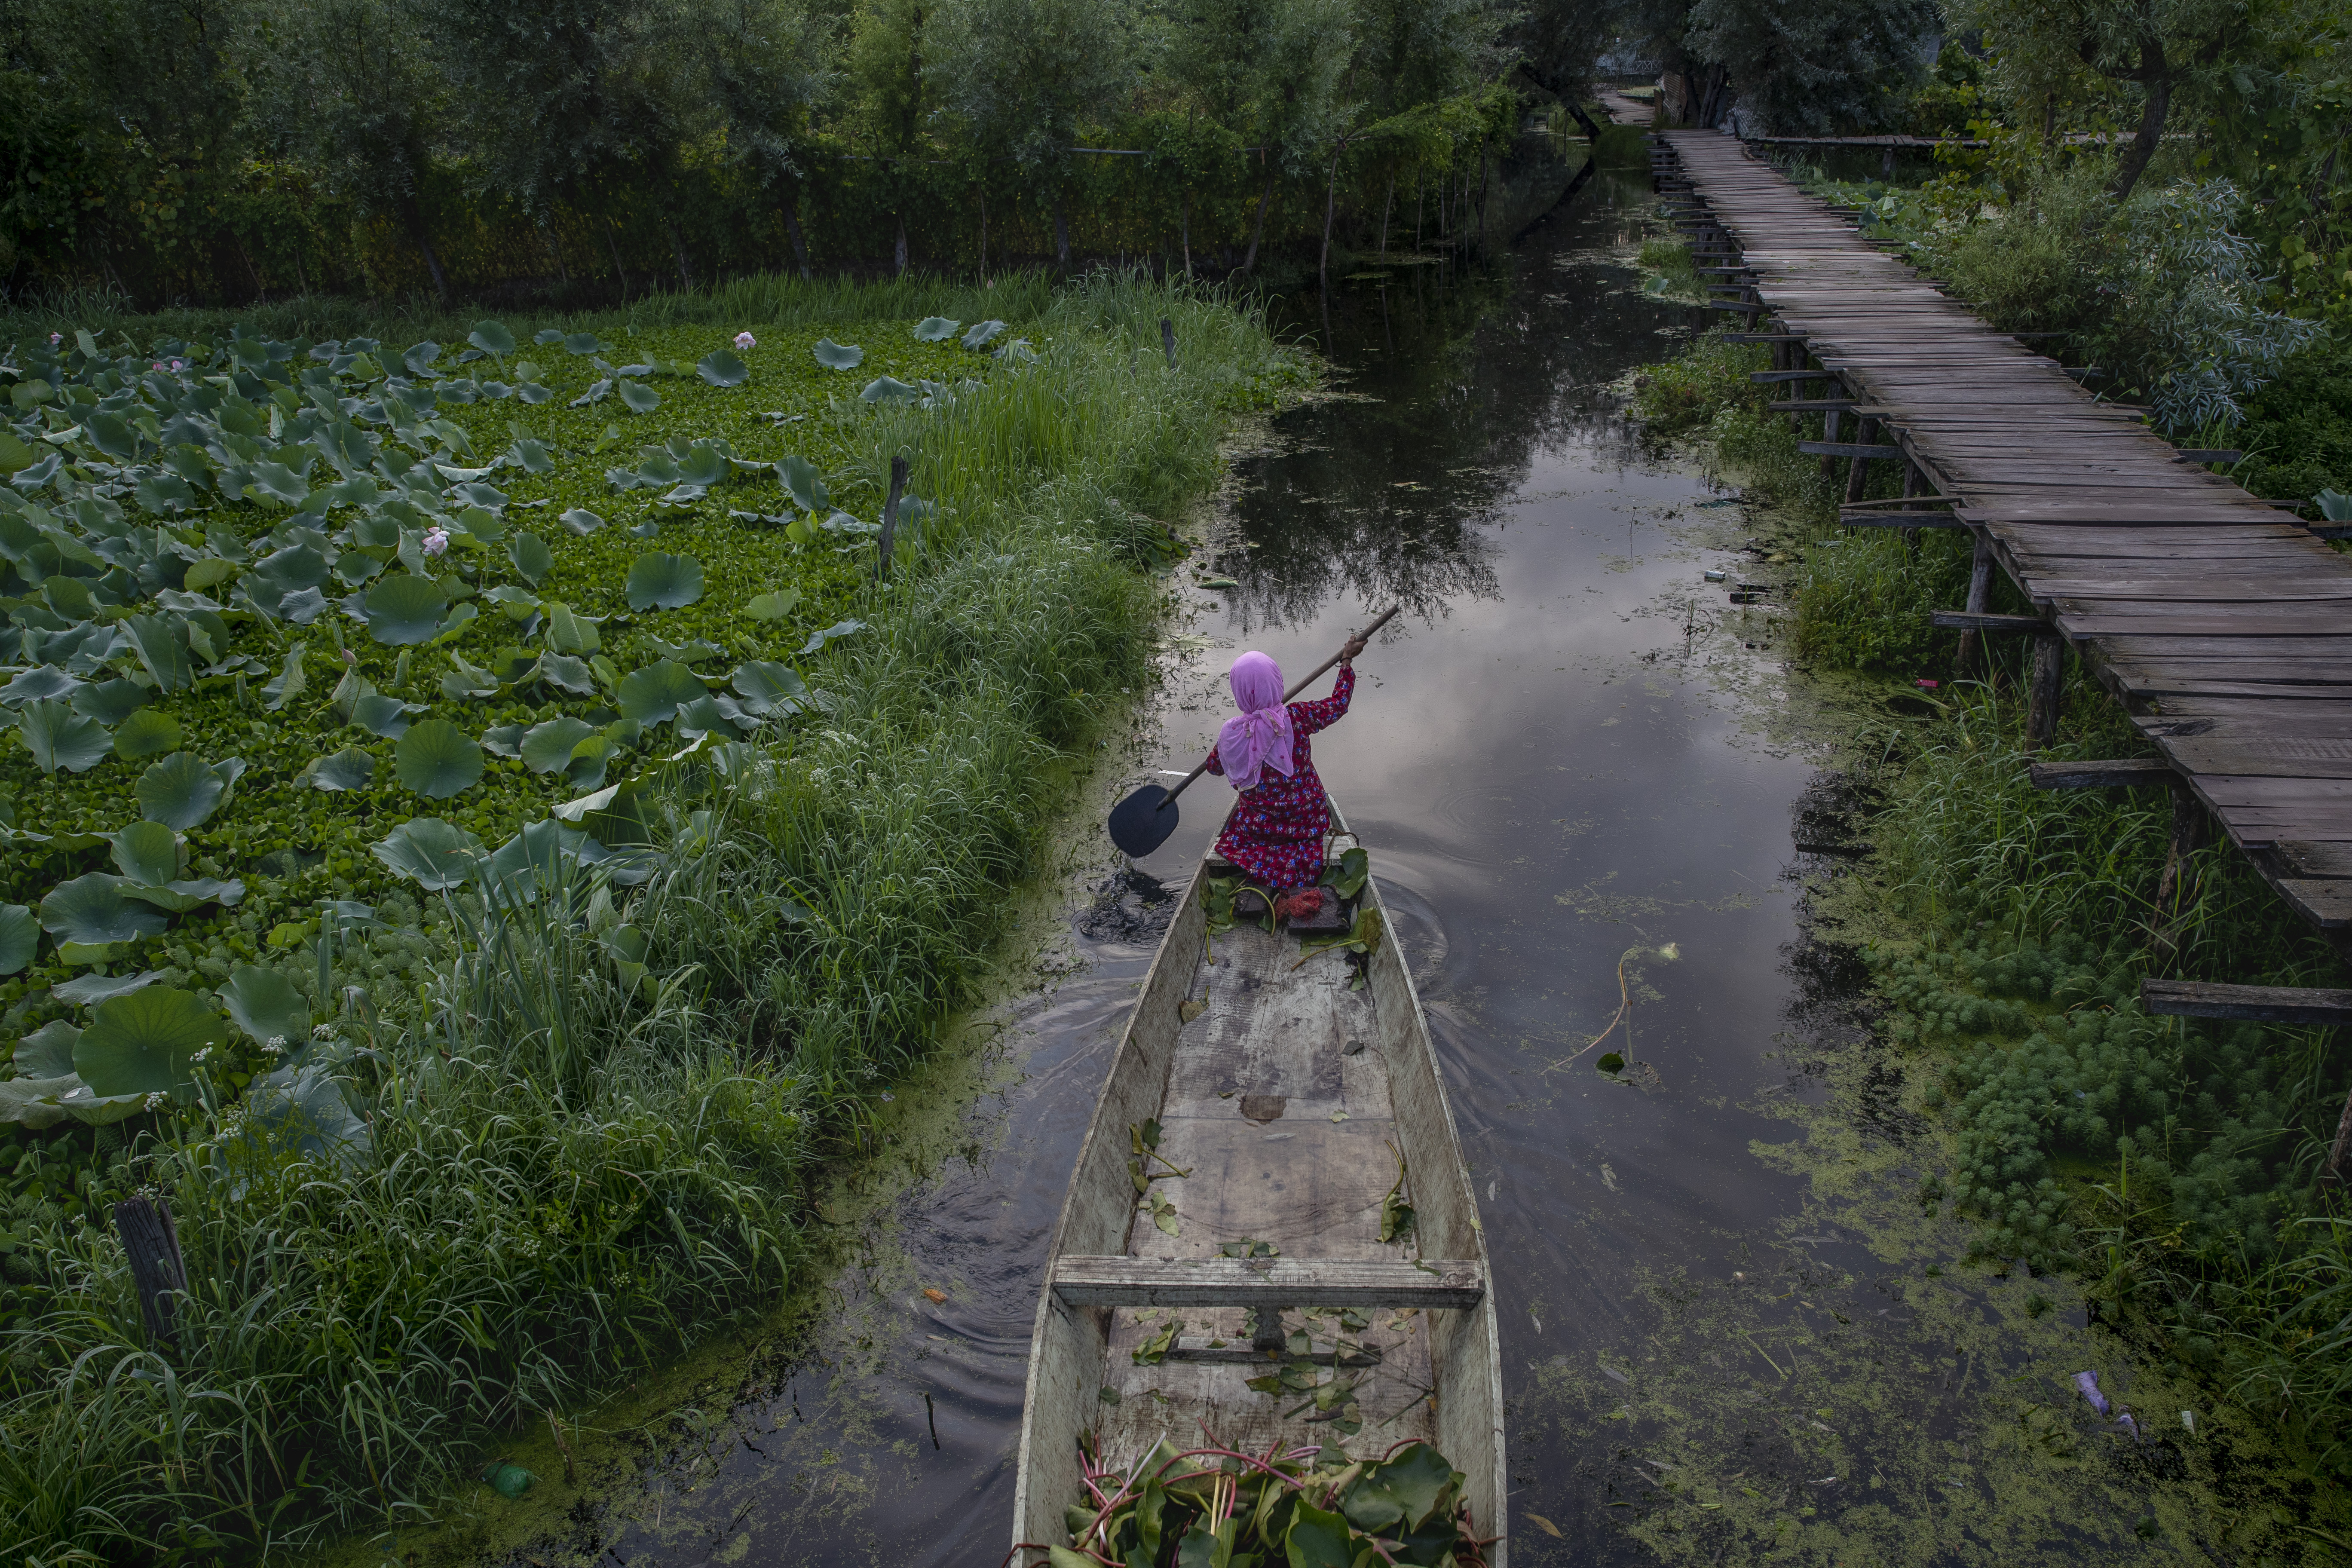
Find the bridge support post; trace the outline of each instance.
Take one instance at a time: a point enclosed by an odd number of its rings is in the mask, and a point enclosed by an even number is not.
[[[2060,704],[2064,650],[2064,640],[2055,633],[2042,632],[2034,637],[2027,725],[2027,749],[2029,752],[2041,751],[2054,740]]]
[[[1977,531],[1966,608],[1968,614],[1976,615],[1983,613],[1989,594],[1992,573],[1996,564],[1990,532],[1981,529]],[[1957,661],[1958,668],[1963,672],[1973,663],[1981,635],[1978,628],[1971,626],[1962,630]]]

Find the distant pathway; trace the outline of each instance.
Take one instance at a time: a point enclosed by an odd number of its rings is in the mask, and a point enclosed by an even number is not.
[[[1628,98],[1615,89],[1601,88],[1597,97],[1614,124],[1649,126],[1654,120],[1652,105]]]
[[[1716,247],[1720,309],[1778,319],[1784,390],[1830,418],[1827,439],[1805,447],[1826,459],[1906,461],[1906,488],[1950,500],[1948,511],[1905,514],[1905,523],[1969,527],[1979,540],[1976,580],[1967,610],[1937,617],[1972,635],[2038,634],[2036,725],[2044,735],[2053,721],[2060,639],[2073,646],[2193,793],[2290,904],[2352,952],[2352,564],[2294,519],[2179,456],[2129,410],[2089,397],[2056,362],[1991,328],[1727,136],[1702,130],[1658,134],[1660,184],[1694,201],[1681,215],[1698,248]],[[1984,591],[1996,563],[2038,610],[2033,618],[1984,616]],[[1847,522],[1889,524],[1885,512],[1864,506],[1845,512]],[[1842,444],[1834,434],[1841,415],[1861,426]]]

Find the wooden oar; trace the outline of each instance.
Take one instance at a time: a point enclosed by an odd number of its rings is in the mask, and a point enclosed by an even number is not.
[[[1115,845],[1131,858],[1141,858],[1160,847],[1179,825],[1177,797],[1206,771],[1206,759],[1171,790],[1153,783],[1145,784],[1120,802],[1108,816],[1108,832]],[[1282,699],[1286,704],[1341,661],[1338,652],[1293,685]],[[1356,636],[1368,640],[1398,612],[1393,605]]]

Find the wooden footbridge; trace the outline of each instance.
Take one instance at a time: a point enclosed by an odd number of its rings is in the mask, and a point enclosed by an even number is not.
[[[1653,137],[1653,173],[1719,297],[1713,307],[1778,326],[1751,335],[1774,344],[1776,369],[1759,375],[1799,394],[1774,407],[1824,416],[1824,438],[1801,449],[1851,468],[1843,521],[1860,526],[1967,528],[1977,544],[1968,604],[1935,618],[1964,637],[2020,633],[2036,638],[2028,736],[2037,747],[2053,736],[2063,655],[2070,645],[2161,754],[2161,760],[2035,766],[2045,788],[2168,784],[2175,793],[2174,864],[2197,843],[2210,815],[2292,907],[2352,956],[2352,563],[2292,515],[2210,472],[2200,461],[2236,454],[2179,452],[2143,424],[2140,411],[2094,399],[2062,363],[1995,330],[1723,133],[1672,130]],[[2352,1022],[2352,993],[2151,983],[2147,1000],[2156,1010],[2314,1024]],[[1900,462],[1906,500],[1861,502],[1865,463]],[[2029,616],[1985,613],[1994,570],[2002,571],[2036,611]],[[2336,1156],[2352,1155],[2352,1104]],[[2159,904],[2177,889],[2168,868]]]

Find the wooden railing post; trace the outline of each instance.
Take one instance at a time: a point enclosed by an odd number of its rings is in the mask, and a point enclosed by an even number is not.
[[[2054,741],[2060,705],[2064,648],[2063,639],[2054,633],[2043,632],[2034,638],[2032,681],[2027,720],[2027,752],[2037,752]]]
[[[163,1198],[136,1195],[114,1205],[113,1215],[151,1339],[162,1345],[175,1345],[175,1300],[186,1291],[184,1265],[173,1220]]]

